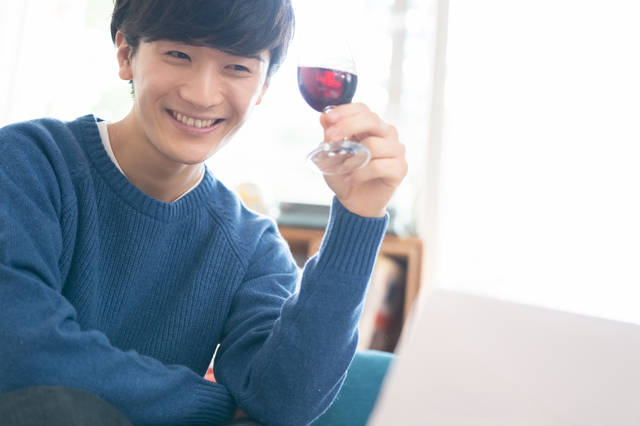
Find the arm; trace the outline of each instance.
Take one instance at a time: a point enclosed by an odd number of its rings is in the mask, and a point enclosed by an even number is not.
[[[200,422],[218,423],[231,419],[236,404],[222,385],[208,382],[186,367],[164,365],[155,359],[113,347],[103,333],[81,327],[77,320],[79,314],[63,295],[66,272],[72,264],[77,224],[73,186],[70,182],[65,160],[53,144],[47,142],[47,135],[28,135],[39,129],[28,128],[26,132],[0,131],[0,360],[0,392],[36,385],[59,385],[83,389],[97,394],[123,411],[134,424],[190,424]]]
[[[318,416],[329,406],[339,389],[357,346],[357,327],[364,297],[377,252],[387,224],[387,218],[363,218],[349,212],[335,199],[332,208],[331,219],[318,254],[308,261],[304,269],[299,292],[292,295],[278,289],[280,279],[287,281],[285,264],[295,268],[287,249],[267,251],[250,265],[246,280],[235,294],[221,345],[214,366],[216,379],[228,388],[240,406],[249,416],[266,425],[305,425]]]
[[[338,140],[351,135],[372,149],[372,160],[369,165],[348,175],[326,177],[327,182],[336,194],[329,224],[319,251],[305,266],[299,292],[287,298],[280,311],[278,304],[269,314],[274,328],[263,329],[263,335],[249,347],[223,341],[216,364],[216,377],[229,388],[243,410],[252,417],[265,424],[306,424],[323,412],[338,392],[357,345],[357,327],[367,286],[386,225],[386,204],[407,171],[403,145],[398,142],[396,129],[382,121],[363,104],[351,104],[336,108],[321,118],[326,140]],[[244,313],[249,306],[238,306],[229,318],[227,337],[252,321],[259,323],[256,315],[250,316]],[[260,280],[244,282],[236,297],[237,301],[248,299],[253,290],[261,286]],[[277,274],[278,256],[270,255],[272,273]]]

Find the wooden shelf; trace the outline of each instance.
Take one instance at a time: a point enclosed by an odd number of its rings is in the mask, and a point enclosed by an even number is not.
[[[422,242],[419,238],[413,237],[403,238],[387,234],[384,239],[379,252],[397,260],[406,267],[406,274],[405,295],[403,313],[403,319],[406,320],[412,304],[417,296],[420,285],[421,274]],[[324,229],[291,227],[282,225],[278,227],[282,235],[288,242],[292,251],[300,266],[318,250],[324,234]]]

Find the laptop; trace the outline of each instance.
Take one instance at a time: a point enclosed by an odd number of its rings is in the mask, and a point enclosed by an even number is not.
[[[410,425],[447,426],[567,426],[640,425],[640,325],[631,324],[437,289],[427,297],[424,306],[412,316],[409,331],[403,336],[396,360],[392,363],[367,426]]]

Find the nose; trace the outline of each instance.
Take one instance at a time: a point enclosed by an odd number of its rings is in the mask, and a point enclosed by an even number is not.
[[[185,76],[185,80],[180,89],[180,96],[186,101],[192,104],[195,108],[204,109],[217,105],[223,102],[224,98],[224,80],[217,72],[207,67],[203,67],[194,70]]]

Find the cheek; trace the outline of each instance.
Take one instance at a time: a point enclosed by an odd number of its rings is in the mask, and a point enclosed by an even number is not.
[[[242,108],[246,115],[249,115],[258,102],[262,94],[262,90],[263,84],[262,82],[259,84],[253,84],[246,88],[244,92],[243,96],[239,97],[243,100]]]
[[[137,67],[133,75],[135,98],[136,102],[143,103],[153,102],[156,98],[160,97],[166,92],[167,88],[177,84],[175,81],[175,75],[165,72],[160,65],[156,66],[153,64],[146,64],[146,66]]]

